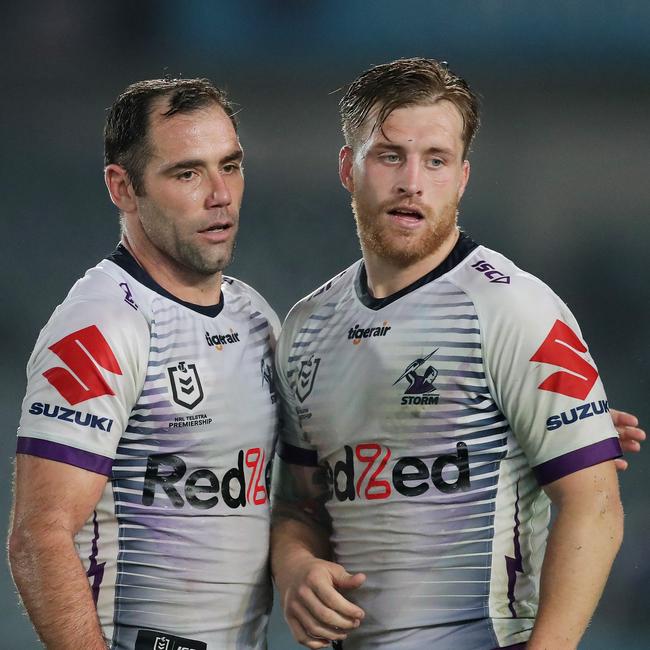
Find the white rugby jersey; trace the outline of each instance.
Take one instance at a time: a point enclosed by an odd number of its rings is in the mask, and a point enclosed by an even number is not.
[[[87,572],[104,634],[114,649],[199,650],[266,649],[265,630],[272,597],[268,569],[269,520],[268,483],[276,432],[276,411],[272,372],[274,343],[280,326],[276,316],[261,296],[239,280],[224,277],[220,304],[207,308],[175,299],[142,270],[125,248],[120,245],[113,255],[87,272],[57,309],[41,333],[28,365],[28,383],[18,435],[18,451],[78,466],[109,477],[103,496],[76,539],[77,550]]]
[[[351,572],[365,572],[367,582],[346,595],[364,609],[367,616],[343,644],[344,650],[450,648],[481,650],[518,644],[528,638],[536,615],[540,571],[546,542],[550,503],[540,486],[580,469],[621,455],[604,390],[577,324],[567,306],[542,282],[517,268],[511,261],[462,235],[449,257],[435,270],[389,298],[375,299],[369,294],[363,262],[357,262],[293,308],[283,326],[276,357],[282,418],[279,453],[284,462],[323,467],[335,560]]]

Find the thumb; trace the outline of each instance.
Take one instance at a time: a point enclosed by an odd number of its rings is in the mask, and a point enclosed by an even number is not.
[[[342,589],[355,589],[362,585],[365,582],[366,578],[365,574],[361,573],[351,574],[346,571],[343,567],[339,567],[339,570],[333,573],[333,579],[336,587]]]

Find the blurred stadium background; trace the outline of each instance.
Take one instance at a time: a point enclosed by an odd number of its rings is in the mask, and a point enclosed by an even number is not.
[[[650,96],[650,4],[642,0],[596,1],[418,0],[338,0],[303,2],[298,0],[90,2],[79,0],[4,3],[0,39],[4,95],[1,110],[4,254],[1,331],[3,368],[0,410],[3,419],[1,517],[6,522],[10,504],[11,457],[25,382],[24,366],[40,328],[80,274],[112,250],[118,236],[117,218],[102,182],[102,129],[105,109],[128,82],[157,76],[207,76],[227,88],[240,106],[241,138],[246,151],[247,188],[236,260],[230,272],[260,289],[283,317],[293,302],[359,256],[347,197],[337,178],[338,127],[336,91],[368,66],[398,57],[419,55],[444,59],[483,96],[483,124],[472,153],[472,178],[462,206],[461,223],[478,241],[496,248],[551,285],[574,310],[599,365],[612,404],[638,413],[649,428],[648,388],[650,291],[648,287]],[[627,515],[626,538],[596,616],[581,647],[590,650],[650,648],[650,562],[647,554],[649,450],[620,478]],[[5,562],[0,564],[0,647],[26,649],[40,647],[18,604]],[[294,649],[276,608],[270,635],[270,650]]]

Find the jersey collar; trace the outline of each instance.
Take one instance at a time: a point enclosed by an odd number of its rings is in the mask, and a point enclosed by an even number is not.
[[[224,292],[220,291],[220,300],[218,304],[206,306],[198,305],[181,300],[169,292],[161,286],[139,265],[135,259],[121,242],[115,250],[107,259],[114,263],[125,271],[137,281],[160,295],[198,313],[211,317],[215,317],[223,310],[224,304]]]
[[[454,268],[468,256],[478,245],[467,235],[461,231],[459,239],[445,260],[435,268],[411,284],[395,293],[383,298],[375,298],[369,290],[365,265],[362,260],[355,279],[355,290],[358,298],[364,306],[376,311],[440,277]]]

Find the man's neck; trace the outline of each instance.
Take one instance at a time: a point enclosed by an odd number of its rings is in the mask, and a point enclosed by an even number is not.
[[[158,251],[145,246],[139,246],[137,240],[130,239],[123,233],[121,242],[137,262],[151,277],[158,284],[181,301],[201,306],[210,306],[219,303],[221,296],[222,273],[218,272],[210,276],[200,277],[180,265]]]
[[[410,285],[440,265],[450,254],[458,240],[460,235],[458,228],[454,228],[453,232],[429,255],[408,266],[401,266],[379,256],[373,252],[364,250],[363,255],[368,281],[368,289],[375,298],[384,298],[392,295]]]

